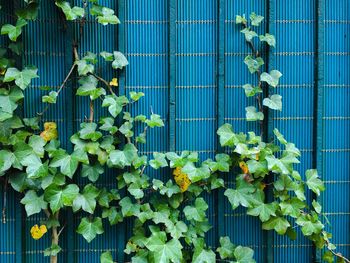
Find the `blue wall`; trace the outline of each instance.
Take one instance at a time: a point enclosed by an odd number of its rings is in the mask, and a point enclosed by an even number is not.
[[[149,154],[155,151],[164,152],[170,149],[198,151],[202,159],[212,157],[219,148],[216,138],[216,130],[219,123],[226,122],[231,123],[236,131],[258,130],[257,124],[245,122],[245,106],[253,102],[245,97],[241,86],[254,80],[242,62],[249,51],[235,23],[235,14],[248,14],[253,11],[268,18],[262,25],[276,35],[277,47],[266,55],[270,69],[277,68],[284,74],[277,90],[283,97],[284,110],[269,117],[273,124],[302,150],[301,164],[298,168],[301,172],[315,166],[328,187],[322,198],[325,213],[331,224],[328,228],[334,235],[333,241],[345,255],[350,256],[350,94],[350,0],[122,0],[104,0],[99,2],[117,10],[124,25],[103,27],[89,18],[78,53],[120,50],[125,52],[130,64],[121,79],[121,92],[134,90],[145,92],[145,98],[130,110],[134,113],[150,113],[151,109],[163,117],[167,128],[152,130],[148,135],[148,144],[142,147],[141,152]],[[76,24],[70,25],[71,30],[65,30],[52,1],[42,1],[38,21],[30,22],[24,33],[25,52],[21,63],[37,65],[40,78],[34,81],[28,90],[24,107],[26,116],[32,116],[42,108],[40,86],[58,87],[67,73],[71,63],[71,41],[80,34]],[[237,244],[248,245],[255,249],[257,262],[266,262],[267,253],[273,252],[275,262],[311,262],[314,251],[311,243],[300,235],[295,242],[275,234],[272,245],[268,241],[266,234],[261,229],[259,221],[246,215],[243,209],[232,211],[230,205],[216,196],[207,196],[210,205],[209,216],[214,227],[208,234],[208,244],[215,249],[218,235],[227,234]],[[49,242],[49,237],[38,242],[30,238],[29,228],[40,221],[42,215],[24,219],[19,202],[20,196],[10,191],[8,196],[7,223],[0,225],[0,262],[13,262],[22,256],[24,262],[49,262],[41,253]],[[122,262],[122,248],[131,226],[125,225],[111,227],[105,226],[105,234],[88,244],[70,228],[62,240],[64,251],[60,259],[61,263],[73,258],[73,262],[98,262],[100,253],[108,249]],[[74,82],[66,87],[56,106],[50,109],[46,118],[59,124],[61,140],[66,141],[88,113],[88,100],[72,96],[76,86]],[[109,171],[101,182],[101,186],[112,186],[115,182],[113,171]],[[105,78],[110,79],[116,74],[106,67],[97,69]],[[8,22],[10,18],[1,14],[1,23]],[[164,173],[151,175],[163,178],[170,177]],[[73,221],[76,227],[80,220],[78,215]],[[227,179],[229,184],[234,179],[231,174]],[[0,210],[3,204],[1,195]],[[220,77],[221,69],[225,75]]]

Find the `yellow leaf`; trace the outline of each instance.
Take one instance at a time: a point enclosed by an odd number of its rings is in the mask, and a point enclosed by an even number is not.
[[[45,122],[44,125],[44,130],[40,135],[46,142],[51,141],[53,139],[57,139],[58,137],[57,124],[54,122]]]
[[[241,169],[244,174],[249,174],[249,170],[247,165],[244,161],[240,161],[242,162],[239,162],[239,165]]]
[[[178,167],[173,171],[174,179],[175,181],[180,188],[181,190],[181,192],[185,192],[191,184],[191,182],[187,174],[182,172],[181,168],[179,167]]]
[[[36,240],[40,239],[47,231],[47,229],[45,225],[41,225],[40,228],[37,224],[33,226],[32,227],[30,231],[32,238]]]
[[[110,86],[114,86],[117,87],[118,85],[118,79],[117,78],[113,78],[111,82],[110,83],[109,82]]]
[[[6,69],[0,69],[0,75],[4,75],[6,73]]]

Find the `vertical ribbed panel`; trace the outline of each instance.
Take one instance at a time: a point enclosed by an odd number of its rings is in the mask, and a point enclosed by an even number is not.
[[[322,198],[325,213],[330,221],[331,225],[327,229],[334,233],[333,237],[333,241],[338,247],[340,252],[346,255],[350,255],[350,204],[349,200],[350,178],[350,141],[349,137],[350,117],[350,108],[349,104],[350,94],[350,77],[349,73],[350,59],[350,46],[349,42],[350,30],[350,2],[347,0],[329,1],[325,1],[324,32],[324,100],[323,119],[324,135],[322,148],[324,165],[323,167],[322,176],[326,183],[326,190]]]
[[[172,0],[171,6],[167,0],[102,0],[98,2],[117,10],[119,4],[123,26],[119,34],[125,34],[123,43],[118,43],[117,26],[102,26],[89,16],[83,31],[79,53],[81,57],[88,51],[96,53],[103,51],[111,52],[120,48],[124,51],[130,63],[124,75],[120,75],[122,88],[119,92],[142,91],[146,96],[129,108],[133,115],[142,113],[148,116],[153,112],[161,115],[166,125],[164,129],[149,129],[147,136],[148,144],[140,146],[140,153],[150,155],[155,151],[164,152],[170,149],[198,151],[201,159],[212,158],[217,149],[216,134],[219,117],[232,124],[235,132],[253,130],[259,133],[259,124],[245,122],[245,107],[255,103],[254,99],[247,99],[241,86],[247,83],[257,83],[256,77],[250,74],[243,62],[244,58],[250,51],[238,26],[234,24],[236,14],[249,14],[253,11],[268,17],[267,0],[219,0]],[[321,134],[319,150],[321,154],[316,164],[327,188],[321,200],[324,206],[324,210],[332,225],[327,227],[334,235],[333,241],[345,255],[350,255],[350,193],[349,189],[350,175],[349,155],[350,108],[348,104],[350,97],[350,78],[348,72],[349,65],[350,5],[349,0],[296,0],[290,1],[274,0],[274,27],[278,47],[269,51],[274,63],[269,64],[269,70],[276,68],[282,72],[281,85],[275,91],[283,96],[283,111],[270,116],[273,126],[278,128],[289,141],[293,141],[303,154],[298,170],[302,173],[313,165],[315,125],[321,121]],[[47,92],[39,90],[40,85],[58,89],[68,71],[67,57],[71,51],[67,49],[64,26],[53,1],[41,1],[39,17],[25,28],[23,36],[25,50],[23,57],[24,65],[32,64],[38,66],[40,78],[35,80],[26,92],[24,111],[26,117],[34,116],[44,108],[40,97]],[[18,229],[21,219],[16,213],[20,198],[9,190],[7,201],[7,224],[0,224],[0,262],[10,263],[15,262],[17,240],[12,237],[21,230],[24,241],[22,249],[25,262],[47,262],[49,258],[44,258],[42,252],[50,244],[49,235],[38,241],[33,240],[29,233],[30,227],[44,219],[42,214],[26,219],[24,229]],[[224,222],[218,221],[218,200],[213,195],[205,197],[210,207],[208,214],[213,227],[221,224],[234,243],[254,247],[256,262],[266,262],[266,241],[258,219],[245,215],[245,209],[232,210],[228,202],[224,202]],[[126,224],[111,227],[104,223],[105,233],[99,236],[89,244],[81,237],[73,232],[73,262],[98,262],[101,251],[110,250],[117,262],[124,262],[122,249],[128,237],[125,233]],[[89,98],[74,97],[74,115],[68,115],[68,100],[72,90],[63,89],[56,105],[52,105],[43,120],[58,122],[61,141],[68,147],[72,127],[76,129],[89,115]],[[275,234],[273,250],[274,262],[310,262],[312,255],[312,244],[299,233],[296,242]],[[313,82],[317,80],[316,55],[317,21],[316,1],[325,1],[325,15],[319,23],[324,23],[324,50],[318,56],[323,58],[324,81]],[[224,40],[224,104],[219,103],[220,45],[219,38]],[[116,171],[108,170],[101,176],[98,187],[115,187]],[[118,74],[100,59],[96,73],[109,80]],[[213,248],[217,247],[218,226],[208,232],[207,243]],[[67,234],[65,230],[60,242],[64,250],[60,257],[60,262],[67,262]],[[168,178],[170,172],[166,169],[160,172],[150,169],[145,172],[152,177]],[[224,31],[220,26],[219,8],[222,1],[224,5]],[[1,24],[13,21],[2,13],[8,10],[3,6],[0,17]],[[321,101],[321,119],[315,120],[315,106]],[[79,38],[79,24],[71,23],[75,39]],[[95,119],[107,112],[96,104]],[[84,214],[77,214],[74,218],[74,229],[76,228]],[[316,96],[315,89],[324,88],[324,97]],[[232,186],[235,176],[231,173],[228,177],[228,185]],[[77,83],[73,80],[68,88],[77,89]],[[144,130],[141,126],[135,128],[135,135]],[[78,178],[77,183],[81,185],[87,181]],[[0,198],[0,210],[3,205],[3,194]],[[1,44],[7,41],[7,37],[1,37]],[[72,118],[72,123],[67,124],[67,117]],[[81,1],[75,0],[76,5],[81,6]],[[173,62],[169,54],[175,55]],[[259,33],[263,33],[264,23]],[[173,119],[173,128],[169,128]],[[175,41],[171,46],[169,40]],[[4,190],[1,184],[0,193]]]

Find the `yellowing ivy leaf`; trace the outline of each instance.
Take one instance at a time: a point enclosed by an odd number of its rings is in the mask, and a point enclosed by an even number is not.
[[[54,122],[45,122],[44,125],[44,131],[39,135],[47,142],[48,142],[54,139],[57,139],[58,137],[57,124]]]
[[[33,226],[32,227],[30,231],[32,238],[36,240],[40,239],[47,231],[47,227],[45,225],[41,225],[40,228],[37,224]]]
[[[117,87],[118,85],[118,79],[117,78],[113,78],[110,82],[110,84],[109,82],[110,86],[114,86]]]
[[[191,182],[187,174],[182,172],[181,168],[179,167],[177,167],[174,171],[173,173],[175,182],[176,182],[179,187],[180,187],[181,191],[181,192],[185,192],[191,184]]]
[[[239,165],[241,169],[244,174],[249,174],[249,170],[247,165],[244,161],[240,161],[242,162],[239,162]]]

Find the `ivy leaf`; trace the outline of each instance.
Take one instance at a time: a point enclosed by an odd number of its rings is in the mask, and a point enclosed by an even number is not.
[[[250,15],[251,24],[254,26],[259,26],[262,21],[263,21],[264,17],[256,14],[257,13],[252,12]]]
[[[100,124],[102,124],[99,128],[100,130],[107,131],[111,134],[115,134],[118,130],[118,129],[115,125],[114,127],[114,122],[115,122],[113,118],[109,117],[105,117],[100,120]]]
[[[258,36],[256,32],[251,30],[248,28],[244,28],[244,29],[240,31],[240,32],[244,34],[245,36],[246,41],[251,42],[253,38]]]
[[[183,211],[185,215],[187,220],[193,220],[198,222],[202,222],[206,220],[206,210],[208,209],[208,205],[207,204],[203,198],[197,198],[195,201],[195,202],[194,206],[186,206]]]
[[[140,205],[138,204],[133,204],[130,198],[131,197],[124,197],[121,201],[120,199],[119,205],[120,205],[122,209],[122,213],[123,217],[137,216],[139,214],[140,210]]]
[[[260,77],[260,80],[264,82],[267,82],[270,86],[275,87],[277,87],[279,80],[282,75],[282,73],[277,70],[274,70],[270,71],[270,74],[265,72],[262,73]]]
[[[20,18],[17,21],[15,26],[10,24],[6,24],[1,27],[1,35],[5,35],[7,34],[10,40],[15,42],[22,32],[22,29],[27,23],[24,19]]]
[[[109,159],[109,165],[111,165],[115,166],[119,168],[123,168],[126,166],[130,166],[137,157],[137,151],[136,147],[132,144],[129,143],[125,145],[123,151],[118,150],[114,150],[110,152]]]
[[[88,164],[88,157],[86,153],[81,150],[74,151],[72,155],[67,154],[64,150],[59,150],[53,153],[53,159],[50,164],[51,167],[60,167],[60,171],[65,175],[66,175],[71,178],[72,178],[74,174],[78,167],[79,162],[81,161],[86,164],[87,162]]]
[[[96,187],[91,184],[87,184],[84,188],[82,193],[77,195],[73,202],[73,211],[76,212],[81,209],[91,214],[93,214],[94,211],[96,206],[96,199],[100,192]]]
[[[258,93],[262,93],[262,89],[258,87],[259,86],[254,87],[250,84],[245,84],[243,87],[246,96],[249,97],[255,96]]]
[[[165,158],[166,157],[165,154],[156,152],[153,153],[154,159],[149,162],[151,167],[155,169],[158,169],[162,167],[167,167],[168,165],[168,164]]]
[[[99,217],[97,217],[92,220],[91,220],[86,217],[83,217],[78,227],[77,232],[78,233],[82,235],[89,244],[98,234],[103,234],[104,232],[102,224],[102,219]]]
[[[24,158],[21,162],[22,165],[27,167],[26,170],[26,171],[28,178],[33,179],[47,176],[49,174],[48,169],[48,161],[44,163],[42,163],[41,159],[37,156],[33,154],[30,154],[30,155]]]
[[[44,103],[55,104],[57,100],[58,94],[57,92],[53,91],[52,91],[48,94],[50,95],[46,95],[42,97],[42,102]]]
[[[80,17],[84,17],[84,9],[80,7],[75,6],[72,8],[69,2],[60,0],[55,2],[55,4],[62,10],[66,17],[66,19],[70,21],[75,20]]]
[[[322,230],[324,227],[324,225],[318,220],[316,220],[312,219],[310,215],[305,215],[307,216],[302,216],[297,218],[296,223],[297,224],[303,227],[301,228],[303,235],[307,236],[311,236],[313,234],[319,234]]]
[[[274,110],[278,110],[281,111],[282,109],[282,97],[276,93],[269,98],[265,98],[263,101],[263,105],[268,107],[269,108]]]
[[[97,124],[92,122],[90,123],[81,123],[80,128],[79,135],[81,139],[88,140],[96,141],[100,138],[102,137],[102,133],[97,131],[96,132],[97,126]]]
[[[92,166],[90,165],[83,164],[82,166],[81,175],[83,177],[88,177],[88,179],[92,182],[96,182],[98,179],[100,175],[104,173],[104,169],[103,168],[100,164],[96,164]]]
[[[276,216],[276,214],[275,213],[278,207],[278,203],[274,202],[267,204],[261,202],[257,205],[252,206],[254,207],[248,209],[247,214],[251,215],[252,216],[259,216],[260,220],[263,222],[265,222],[269,220],[271,216]]]
[[[37,71],[38,70],[34,67],[27,67],[20,71],[15,68],[8,68],[5,74],[3,82],[10,82],[14,80],[17,86],[24,90],[27,88],[33,78],[38,78]]]
[[[272,217],[267,221],[262,224],[262,228],[265,230],[270,230],[274,229],[278,234],[283,235],[285,234],[288,228],[289,226],[290,228],[290,224],[287,219],[286,219],[282,217]]]
[[[244,14],[242,16],[238,15],[236,15],[235,22],[237,24],[246,24],[247,22],[247,21]]]
[[[224,124],[218,129],[217,134],[218,134],[220,138],[220,142],[221,146],[227,146],[231,147],[235,145],[235,144],[239,142],[239,140],[236,134],[233,132],[232,127],[230,124]]]
[[[262,58],[260,57],[255,58],[251,55],[247,55],[249,56],[246,56],[244,62],[247,66],[249,70],[252,74],[258,71],[263,64],[264,66],[264,62]]]
[[[23,98],[24,96],[22,90],[16,87],[12,87],[10,91],[6,91],[3,95],[0,88],[0,121],[4,121],[13,117],[13,112],[17,109],[18,105],[17,102]],[[3,127],[5,127],[5,124],[3,124]],[[8,131],[7,128],[6,131]]]
[[[321,203],[318,203],[315,199],[314,201],[313,199],[312,204],[313,207],[316,212],[316,213],[320,214],[322,209],[322,208],[320,204]]]
[[[252,106],[250,106],[245,108],[246,110],[246,120],[249,121],[262,121],[264,118],[264,114],[262,112],[258,111],[257,111],[256,107]]]
[[[306,176],[307,180],[306,183],[309,188],[310,189],[317,195],[319,196],[321,191],[324,191],[325,189],[324,183],[320,180],[318,175],[317,170],[311,169],[306,171]]]
[[[137,101],[146,94],[142,93],[144,92],[137,92],[131,91],[130,93],[130,97],[132,100],[136,102]]]
[[[87,74],[91,73],[91,75],[94,71],[94,65],[90,64],[85,60],[79,60],[75,62],[78,67],[78,72],[79,76],[87,76]]]
[[[122,69],[126,66],[130,64],[129,63],[127,59],[123,54],[123,53],[116,51],[113,52],[114,57],[114,61],[112,63],[112,67],[115,69]]]
[[[171,239],[170,241],[166,242],[166,233],[161,231],[157,232],[153,232],[151,236],[146,241],[145,245],[152,253],[154,258],[154,262],[158,262],[167,263],[171,261],[172,262],[179,262],[182,258],[182,253],[181,249],[183,248],[179,240],[175,239]]]
[[[34,214],[40,213],[42,209],[47,209],[47,203],[48,202],[44,201],[44,196],[37,196],[37,193],[33,190],[29,190],[21,200],[21,204],[25,205],[25,209],[28,217]]]
[[[210,249],[205,249],[202,247],[197,248],[197,246],[194,251],[192,262],[193,263],[209,263],[214,262],[216,261],[215,257],[216,257],[215,253]]]
[[[100,257],[100,262],[103,263],[112,263],[114,262],[112,256],[111,252],[109,251],[105,251],[107,252],[102,253]]]
[[[104,61],[109,61],[109,62],[113,61],[113,57],[114,58],[112,53],[106,52],[107,51],[103,51],[100,53],[100,57],[101,56],[106,60]]]
[[[237,246],[234,251],[234,255],[236,260],[235,263],[255,263],[255,261],[253,258],[254,252],[251,248],[247,247]]]
[[[45,249],[44,252],[44,256],[57,256],[58,253],[62,251],[60,250],[62,250],[60,246],[56,244],[52,244],[50,247]]]
[[[118,97],[114,95],[106,95],[104,99],[102,105],[102,107],[108,107],[108,110],[109,112],[114,118],[118,116],[121,112],[124,106],[129,103],[128,99],[124,96],[122,96]]]
[[[11,152],[7,150],[0,150],[0,175],[1,177],[4,173],[5,172],[10,169],[12,165],[15,161],[15,155]]]
[[[103,25],[114,24],[120,24],[120,20],[118,18],[114,13],[114,10],[111,9],[104,6],[99,5],[94,3],[90,9],[90,14],[96,16],[97,22]]]
[[[72,206],[74,200],[77,196],[79,193],[79,188],[77,185],[73,184],[69,184],[64,187],[55,185],[51,185],[45,189],[44,196],[46,201],[50,203],[50,207],[53,213],[56,213],[57,211],[65,206]]]
[[[260,35],[259,38],[261,42],[265,42],[270,46],[275,47],[276,41],[274,35],[272,35],[268,33],[264,34],[266,35]]]
[[[148,126],[152,128],[157,127],[163,127],[164,125],[164,124],[161,118],[160,119],[160,115],[156,114],[152,114],[150,119],[147,119],[145,122]]]
[[[220,237],[220,247],[218,247],[216,251],[219,253],[221,259],[232,258],[234,257],[234,251],[235,247],[234,244],[232,244],[229,237],[227,236],[223,237]]]
[[[192,162],[187,162],[187,164],[182,168],[182,172],[188,175],[189,178],[192,183],[196,182],[210,177],[210,170],[208,166],[203,164],[202,166],[197,168]]]
[[[254,186],[252,184],[248,183],[241,177],[237,177],[237,184],[236,189],[227,189],[224,193],[224,195],[228,198],[233,210],[237,208],[240,204],[244,207],[251,207],[251,205],[255,200],[256,197],[253,194],[256,190]]]

